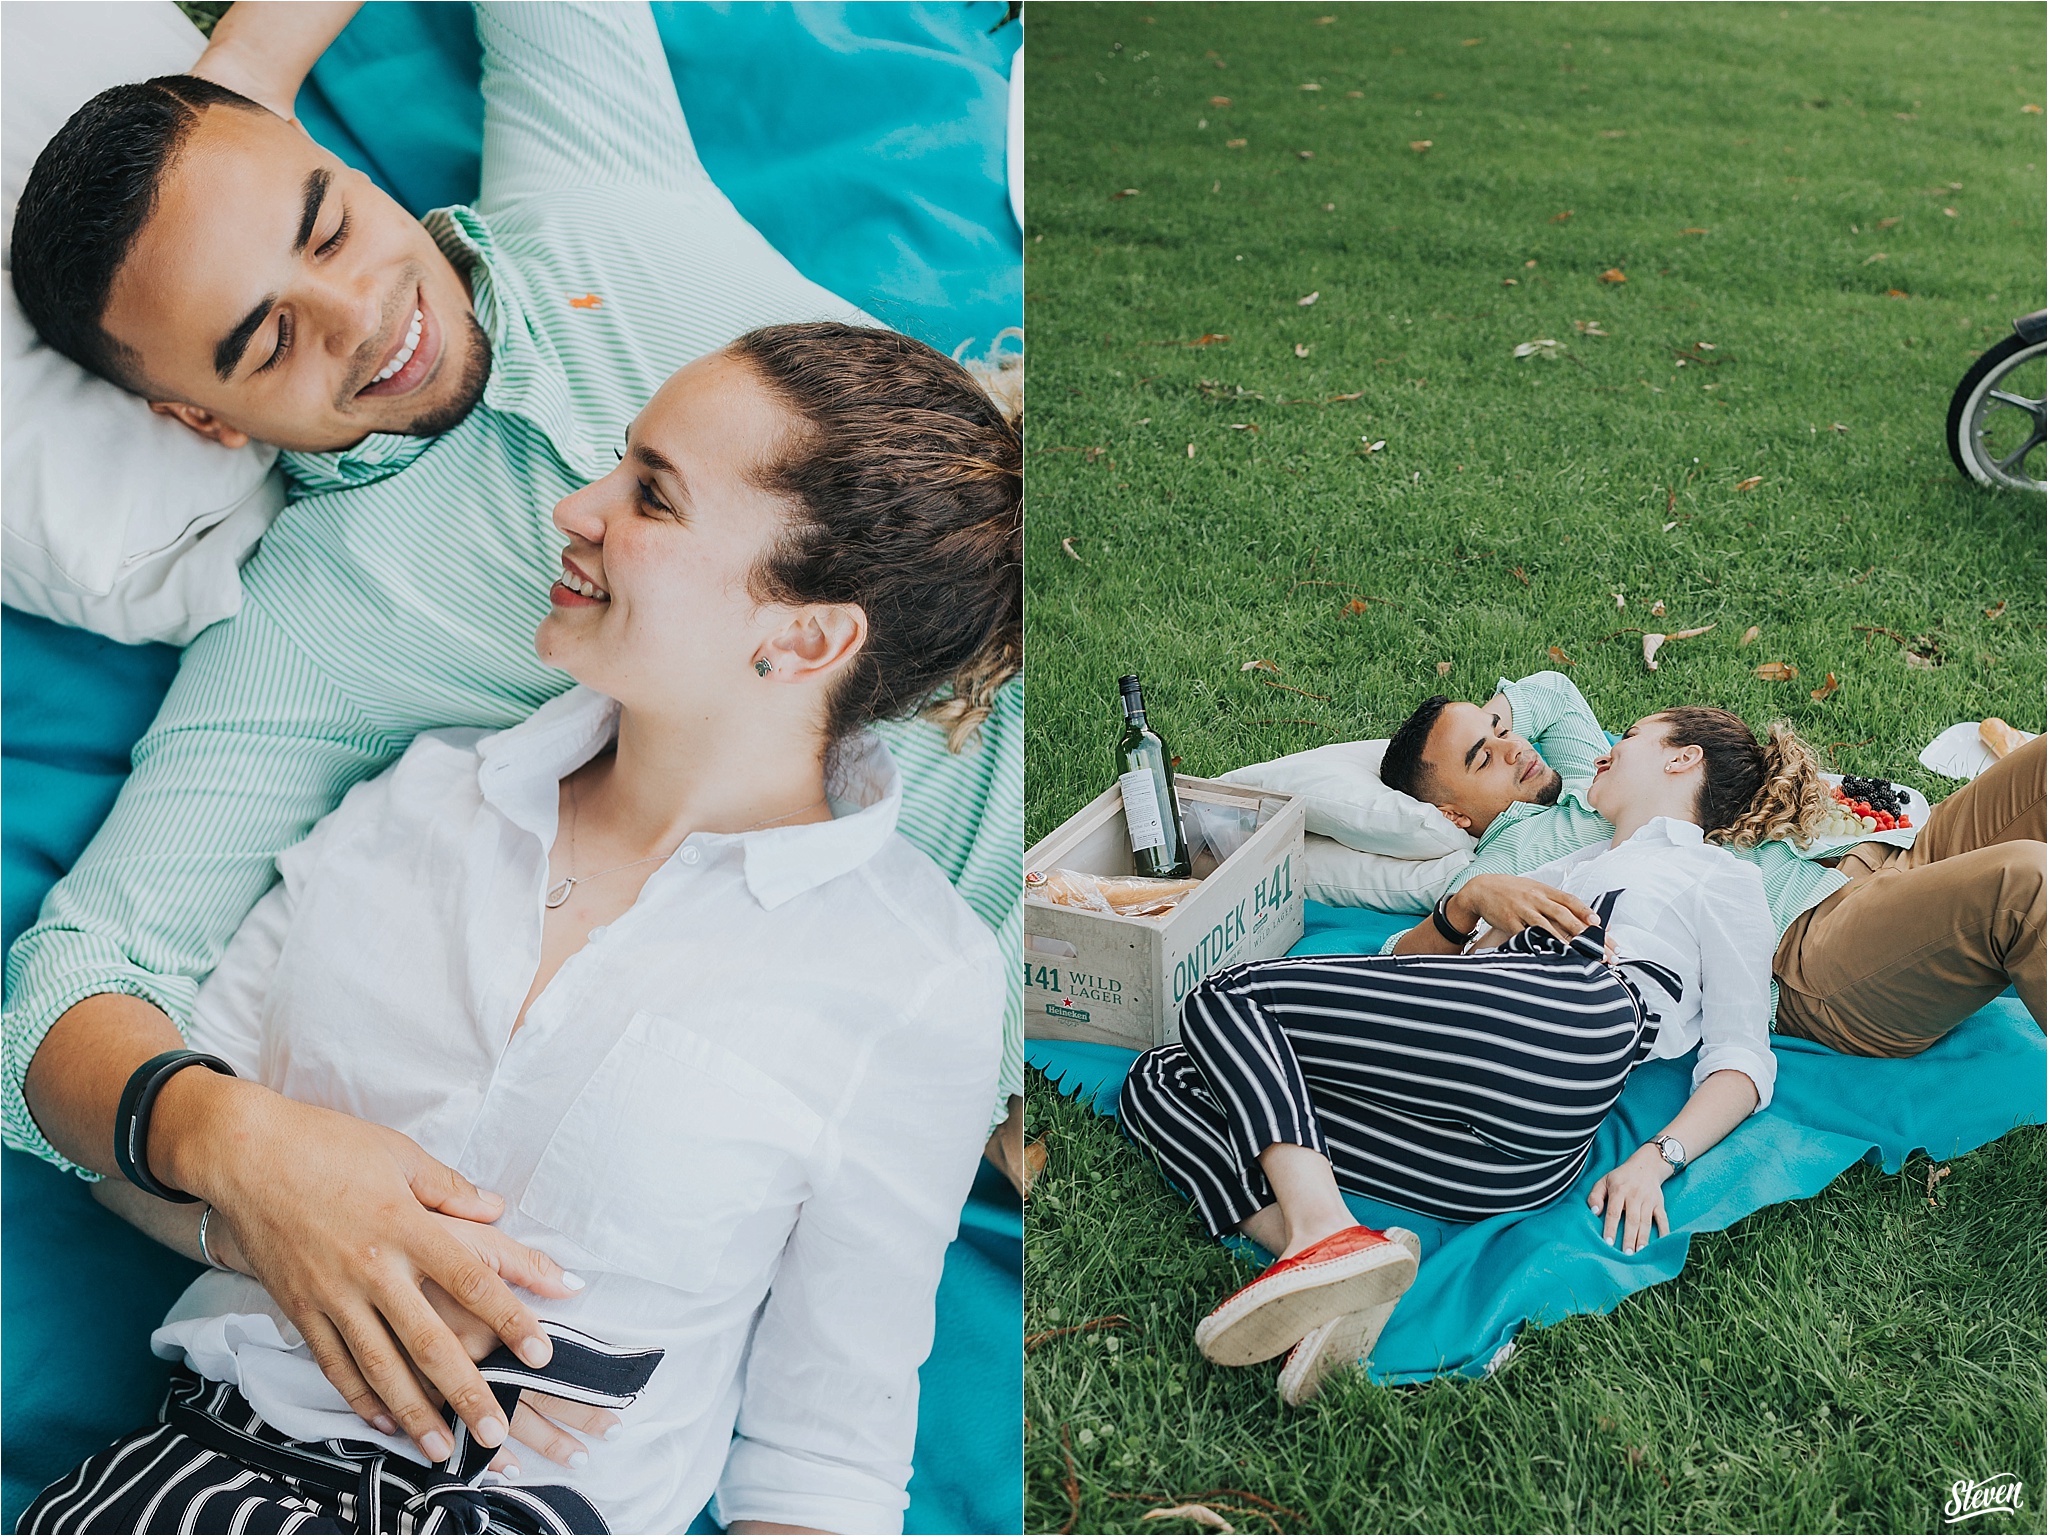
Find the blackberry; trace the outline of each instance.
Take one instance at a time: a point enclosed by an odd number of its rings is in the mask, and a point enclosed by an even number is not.
[[[1889,781],[1845,775],[1841,785],[1842,790],[1851,800],[1859,800],[1869,805],[1873,810],[1894,815],[1900,815],[1903,809],[1895,786]]]

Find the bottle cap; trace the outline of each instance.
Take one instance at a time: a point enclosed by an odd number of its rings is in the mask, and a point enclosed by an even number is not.
[[[1140,695],[1140,679],[1136,674],[1121,676],[1119,682],[1119,689],[1121,694],[1126,697]]]

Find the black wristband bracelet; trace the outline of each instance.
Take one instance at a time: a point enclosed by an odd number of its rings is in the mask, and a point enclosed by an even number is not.
[[[160,1199],[175,1203],[197,1203],[198,1197],[172,1189],[158,1181],[149,1171],[147,1159],[148,1134],[153,1107],[164,1085],[184,1068],[200,1064],[229,1077],[238,1075],[225,1060],[186,1048],[165,1052],[147,1061],[130,1076],[119,1101],[114,1137],[115,1160],[121,1173],[135,1186]]]
[[[1462,948],[1471,942],[1478,932],[1477,928],[1467,932],[1460,932],[1450,921],[1446,911],[1449,898],[1447,893],[1432,910],[1432,920],[1436,929],[1445,940]]]

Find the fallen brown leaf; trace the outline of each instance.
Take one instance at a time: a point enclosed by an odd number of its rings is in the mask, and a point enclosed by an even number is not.
[[[1297,157],[1305,160],[1314,158],[1314,151],[1310,150],[1297,150]]]
[[[1209,104],[1214,107],[1229,107],[1232,103],[1232,99],[1227,96],[1217,95],[1209,98]]]
[[[1941,660],[1908,649],[1901,653],[1907,666],[1915,669],[1932,670],[1942,666]]]
[[[1816,702],[1823,702],[1839,688],[1839,682],[1836,676],[1831,671],[1826,674],[1826,680],[1822,687],[1811,691],[1810,697]]]
[[[2001,617],[2007,606],[2006,600],[2000,600],[1997,604],[1983,610],[1985,618],[1996,619]]]
[[[1895,288],[1887,290],[1886,296],[1892,298],[1904,299],[1909,297],[1908,292]]]
[[[1567,668],[1573,667],[1577,664],[1558,646],[1553,645],[1548,648],[1548,653],[1551,659],[1558,664]]]
[[[1203,1504],[1186,1504],[1177,1506],[1157,1508],[1146,1512],[1140,1518],[1144,1520],[1165,1519],[1185,1520],[1233,1536],[1236,1528],[1214,1510]]]
[[[1320,295],[1319,290],[1310,293],[1296,300],[1298,307],[1310,307],[1319,301]]]
[[[1598,136],[1607,139],[1617,139],[1626,136],[1626,130],[1600,130]]]
[[[1298,358],[1306,358],[1309,354],[1309,348],[1305,344],[1297,343],[1293,347],[1294,355]]]
[[[1833,433],[1845,434],[1849,431],[1849,427],[1845,424],[1839,422],[1831,423],[1829,430]]]
[[[1315,92],[1319,92],[1322,88],[1319,83],[1307,82],[1300,85],[1298,89],[1302,91]]]
[[[1279,675],[1281,670],[1275,663],[1268,659],[1256,659],[1242,664],[1240,668],[1241,673],[1257,670],[1268,672]]]
[[[1668,642],[1692,638],[1706,633],[1717,626],[1709,625],[1666,634],[1654,633],[1644,633],[1642,648],[1646,668],[1652,671],[1658,670],[1657,653]]]
[[[1449,661],[1440,661],[1435,664],[1436,668],[1436,674],[1440,677],[1448,676],[1453,669],[1453,663]]]
[[[1061,538],[1061,548],[1068,556],[1078,562],[1085,563],[1074,547],[1075,539],[1074,535]]]
[[[1359,598],[1353,598],[1345,604],[1342,613],[1347,616],[1351,616],[1366,613],[1369,605]]]
[[[1618,268],[1609,268],[1600,274],[1600,281],[1613,284],[1625,283],[1627,279],[1626,275]]]
[[[1598,322],[1575,320],[1573,323],[1576,331],[1581,334],[1598,337],[1607,337],[1610,333],[1606,332]]]
[[[1410,141],[1408,146],[1413,152],[1424,153],[1433,147],[1433,140],[1420,140],[1418,141]]]
[[[1625,593],[1621,591],[1617,591],[1610,595],[1614,597],[1618,611],[1623,611],[1626,607],[1626,600]]]
[[[1891,228],[1902,222],[1902,216],[1892,216],[1878,220],[1875,227],[1881,230]]]
[[[1023,1154],[1022,1174],[1023,1180],[1022,1194],[1028,1198],[1031,1186],[1043,1171],[1048,1156],[1046,1147],[1042,1138],[1026,1145]]]
[[[1527,588],[1530,584],[1530,580],[1520,566],[1512,567],[1512,574]]]
[[[1689,227],[1680,231],[1681,235],[1692,236],[1704,235],[1710,232],[1709,229],[1700,227]]]
[[[1645,1451],[1640,1447],[1631,1445],[1626,1448],[1626,1458],[1631,1468],[1639,1466],[1645,1458]]]
[[[1054,1339],[1079,1333],[1132,1326],[1129,1318],[1120,1314],[1093,1319],[1076,1325],[1040,1331],[1026,1335],[1022,1345],[1026,1352]]]
[[[1573,215],[1573,210],[1568,209],[1552,216],[1550,222],[1555,223],[1562,223],[1568,221]]]
[[[1926,1196],[1930,1203],[1934,1202],[1938,1184],[1951,1175],[1951,1168],[1945,1165],[1936,1167],[1931,1162],[1926,1180]]]
[[[1226,139],[1226,149],[1241,149],[1246,147],[1248,140],[1244,138]]]
[[[2029,103],[2021,106],[2020,111],[2024,114],[2028,114],[2039,115],[2043,113],[2043,107],[2039,104]]]
[[[1139,189],[1133,188],[1127,188],[1111,194],[1111,200],[1119,200],[1130,197],[1141,195]]]
[[[1763,483],[1763,476],[1752,476],[1736,483],[1734,489],[1739,492],[1745,492],[1753,490]]]
[[[1336,20],[1336,16],[1322,16],[1315,19],[1313,24],[1320,26],[1333,24]]]
[[[1757,639],[1760,633],[1760,626],[1752,625],[1745,630],[1738,644],[1738,648],[1744,648]]]
[[[1755,676],[1767,681],[1789,681],[1799,676],[1797,667],[1783,662],[1773,661],[1762,664],[1755,669]]]
[[[1661,600],[1655,600],[1650,609],[1651,616],[1663,616],[1666,612],[1666,604]]]
[[[1468,47],[1477,46],[1483,42],[1483,38],[1469,38],[1462,41],[1461,46]]]
[[[1192,347],[1206,347],[1210,345],[1228,343],[1231,339],[1228,334],[1216,333],[1205,333],[1188,344]]]

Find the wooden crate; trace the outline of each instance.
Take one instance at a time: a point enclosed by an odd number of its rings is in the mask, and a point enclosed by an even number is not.
[[[1177,1039],[1180,1005],[1196,984],[1225,965],[1280,956],[1304,934],[1304,808],[1299,797],[1176,774],[1176,792],[1184,811],[1201,801],[1240,806],[1278,803],[1247,841],[1212,871],[1196,866],[1204,884],[1159,918],[1121,917],[1058,905],[1027,892],[1024,905],[1024,1012],[1027,1037],[1087,1041],[1141,1050]],[[1134,874],[1120,793],[1114,785],[1026,853],[1026,871],[1070,870],[1114,877]]]

